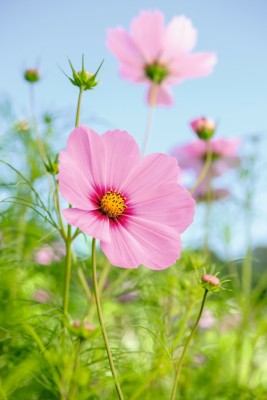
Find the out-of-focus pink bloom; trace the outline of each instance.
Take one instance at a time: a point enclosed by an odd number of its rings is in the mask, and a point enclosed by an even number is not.
[[[212,164],[209,172],[207,178],[210,178],[222,175],[226,170],[237,167],[241,161],[238,155],[237,155],[240,144],[240,139],[230,139],[217,138],[209,140],[210,142],[212,153]],[[206,141],[200,140],[195,140],[188,144],[175,147],[171,153],[178,161],[178,163],[182,170],[185,169],[191,170],[198,176],[203,168],[207,155],[208,145]]]
[[[34,258],[37,263],[43,265],[49,265],[53,262],[58,262],[62,259],[65,254],[65,249],[62,243],[58,242],[56,242],[50,245],[46,245],[36,251]]]
[[[199,327],[202,329],[208,329],[214,326],[216,319],[215,319],[213,314],[211,310],[205,309],[204,309],[203,313],[199,322]]]
[[[214,53],[190,53],[196,44],[197,36],[197,32],[190,20],[183,16],[175,16],[168,25],[164,27],[164,15],[159,11],[142,11],[139,16],[132,21],[131,28],[129,33],[120,27],[108,30],[107,44],[111,52],[119,59],[120,65],[120,74],[124,77],[136,83],[146,83],[149,85],[148,94],[148,102],[151,103],[151,89],[153,84],[157,86],[158,91],[157,93],[156,104],[170,105],[173,101],[170,89],[173,85],[177,84],[188,78],[193,78],[208,75],[212,72],[213,68],[216,63],[216,57]]]
[[[232,194],[231,193],[228,189],[224,188],[213,188],[210,183],[207,182],[207,179],[204,179],[204,180],[196,189],[194,193],[194,198],[198,201],[203,201],[203,202],[207,201],[211,202],[212,201],[217,201],[222,200],[230,196]]]
[[[91,129],[84,127],[78,127],[71,134],[67,143],[67,150],[60,153],[59,176],[59,182],[61,194],[73,207],[62,211],[63,215],[70,225],[76,226],[85,233],[100,240],[102,250],[113,265],[128,268],[137,268],[141,263],[152,269],[164,269],[173,264],[179,256],[182,247],[180,235],[192,222],[194,211],[194,201],[187,190],[177,183],[180,171],[177,162],[174,158],[164,154],[153,154],[141,158],[138,147],[134,139],[126,132],[116,130],[107,132],[101,136]]]
[[[33,300],[37,302],[44,303],[49,303],[50,299],[50,295],[46,290],[42,289],[37,289],[33,295]]]
[[[195,119],[190,122],[191,127],[196,134],[197,134],[200,139],[208,140],[212,137],[215,131],[216,127],[216,125],[214,121],[205,117],[202,117]]]
[[[47,245],[48,246],[44,246],[37,251],[35,255],[35,260],[38,264],[45,265],[50,265],[53,261],[54,257],[54,253],[52,248],[51,247]]]

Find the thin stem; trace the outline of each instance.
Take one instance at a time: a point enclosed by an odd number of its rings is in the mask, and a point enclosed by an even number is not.
[[[173,389],[172,388],[171,400],[175,400],[178,382],[181,370],[182,365],[187,351],[194,335],[203,312],[204,306],[208,291],[209,290],[205,289],[199,313],[196,321],[192,329],[190,334],[187,339],[184,346],[183,351],[176,369],[176,374]]]
[[[207,175],[212,163],[212,151],[211,142],[209,141],[207,141],[207,150],[205,163],[201,172],[195,184],[191,190],[192,191],[190,191],[192,195],[194,194],[196,190],[203,181]]]
[[[68,313],[69,297],[70,280],[71,274],[71,238],[70,240],[71,234],[71,227],[72,226],[68,225],[67,235],[67,239],[65,240],[66,250],[66,264],[65,271],[64,288],[63,307],[63,311],[65,317]]]
[[[154,83],[153,83],[151,88],[150,105],[147,122],[146,131],[143,143],[141,155],[144,156],[146,151],[147,147],[151,134],[153,122],[155,111],[155,107],[157,98],[158,90],[158,85]]]
[[[123,396],[117,376],[115,368],[113,361],[113,359],[108,340],[108,338],[104,323],[101,306],[97,279],[96,270],[96,240],[97,239],[93,238],[92,243],[92,272],[95,298],[97,310],[99,322],[101,327],[103,337],[109,361],[111,371],[114,379],[117,392],[119,400],[124,400]]]
[[[81,86],[80,88],[78,100],[76,114],[75,122],[75,126],[76,128],[79,124],[80,114],[81,104],[83,89]]]
[[[82,344],[82,339],[80,338],[79,337],[76,346],[76,348],[74,362],[72,372],[71,382],[70,385],[69,396],[70,400],[72,399],[76,400],[77,385],[75,385],[77,370],[79,363],[79,357]],[[73,384],[74,382],[74,386]]]
[[[65,239],[66,257],[65,278],[64,285],[63,306],[63,311],[65,317],[68,314],[69,296],[70,281],[71,275],[71,245],[72,239],[71,226],[67,224],[67,235]],[[82,86],[80,89],[77,106],[75,124],[76,128],[79,124],[80,115],[81,103],[82,95],[83,91]],[[71,205],[69,205],[69,208],[71,208]]]

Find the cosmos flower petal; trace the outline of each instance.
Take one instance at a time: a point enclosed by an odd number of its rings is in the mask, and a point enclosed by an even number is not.
[[[183,233],[193,221],[195,202],[190,194],[186,189],[179,185],[172,183],[171,184],[163,185],[148,192],[134,205],[134,215],[139,218],[164,224],[172,227],[179,233]],[[176,201],[178,197],[180,201]],[[161,203],[161,207],[157,206]]]
[[[172,73],[178,77],[179,80],[182,76],[183,79],[192,78],[209,75],[212,72],[213,68],[217,61],[216,55],[213,53],[193,53],[178,57],[170,63],[170,67],[172,71]]]
[[[171,183],[177,183],[180,178],[180,169],[176,160],[176,159],[165,154],[157,153],[149,155],[142,158],[129,175],[125,182],[123,186],[123,190],[131,197],[131,202],[134,203],[152,189],[160,185],[158,184],[164,181],[164,184]]]
[[[60,164],[58,179],[59,183],[60,190],[65,200],[74,205],[85,210],[95,209],[95,205],[89,199],[90,195],[94,190],[89,181],[84,175],[82,170],[81,172],[76,163],[70,156],[67,152],[62,151],[59,156]],[[79,177],[79,179],[76,178]]]
[[[154,221],[138,218],[132,215],[127,222],[127,227],[132,237],[140,243],[142,247],[142,253],[143,257],[142,262],[146,267],[159,270],[164,269],[174,264],[179,257],[182,246],[180,238],[176,231],[170,227],[164,225]]]
[[[146,63],[152,63],[159,58],[162,48],[164,40],[164,34],[165,30],[164,25],[164,17],[162,13],[158,11],[153,12],[149,11],[142,11],[139,16],[132,21],[131,30],[131,36],[143,55]]]
[[[146,76],[145,75],[143,65],[141,68],[137,68],[136,66],[131,63],[121,62],[120,64],[119,71],[120,75],[124,78],[128,79],[133,82],[140,83],[145,82],[148,80]]]
[[[189,52],[192,50],[196,43],[197,37],[197,31],[193,26],[191,20],[183,16],[175,16],[171,21],[166,28],[165,40],[164,45],[164,49],[160,58],[162,62],[166,62],[177,57],[177,54]]]
[[[79,126],[73,130],[69,137],[66,150],[70,157],[74,160],[82,174],[86,176],[90,180],[91,186],[96,188],[105,185],[105,172],[104,163],[100,161],[99,154],[103,159],[105,156],[105,148],[100,136],[90,128]],[[80,175],[76,176],[77,182],[79,184]]]
[[[129,230],[124,224],[116,223],[112,223],[110,226],[110,232],[111,242],[101,241],[101,248],[104,253],[111,263],[112,265],[124,268],[137,268],[141,264],[144,257],[142,248],[139,241],[134,238],[129,231]]]
[[[107,216],[99,214],[98,212],[93,211],[89,211],[76,208],[70,208],[62,210],[63,216],[70,225],[78,227],[81,231],[91,236],[100,240],[105,240],[106,242],[110,241],[110,237],[109,220]]]
[[[173,97],[168,86],[161,84],[163,85],[158,85],[157,90],[157,95],[156,104],[160,105],[164,105],[169,106],[173,104]],[[152,85],[150,85],[147,94],[147,102],[150,103],[151,101],[151,97]]]
[[[140,158],[140,153],[137,144],[131,135],[130,135],[125,131],[116,130],[114,131],[109,131],[101,136],[103,143],[105,147],[105,159],[107,168],[106,171],[106,181],[109,189],[116,188],[116,190],[120,190],[122,184],[126,179],[131,172],[134,166],[139,162]]]
[[[137,69],[141,67],[144,63],[144,59],[140,50],[131,37],[123,28],[117,28],[113,29],[109,29],[107,33],[108,33],[107,40],[107,45],[110,50],[113,54],[119,58],[122,63],[130,63]]]

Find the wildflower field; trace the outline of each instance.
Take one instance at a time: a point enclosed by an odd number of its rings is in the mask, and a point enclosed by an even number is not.
[[[12,76],[6,75],[0,90],[0,400],[7,400],[263,400],[267,400],[267,376],[266,161],[266,127],[254,119],[253,109],[260,110],[264,81],[258,89],[259,97],[249,98],[250,115],[234,87],[238,75],[226,82],[208,81],[217,74],[229,74],[229,70],[216,46],[220,47],[220,35],[212,37],[214,25],[206,23],[209,0],[203,1],[203,10],[192,4],[191,10],[202,27],[205,21],[206,44],[193,17],[185,15],[186,5],[145,2],[108,4],[102,0],[98,4],[78,0],[76,7],[68,0],[62,9],[55,5],[55,20],[45,22],[35,7],[22,23],[21,37],[30,32],[30,41],[25,43],[25,50],[36,42],[40,49],[14,77],[17,89],[5,90],[11,86]],[[96,18],[88,28],[92,50],[86,48],[78,33],[83,23],[74,22],[66,46],[70,51],[59,64],[51,49],[60,54],[59,39],[51,40],[48,51],[41,46],[44,29],[70,29],[64,18],[92,18]],[[48,55],[57,72],[56,81],[49,85],[49,73],[43,72],[42,65]],[[245,129],[240,117],[233,130],[226,132],[225,127],[234,114],[243,113],[244,125],[256,127]],[[227,91],[229,100],[221,114],[216,105]],[[231,84],[234,99],[240,100],[240,109],[230,109]],[[28,23],[34,19],[41,29],[35,37]],[[15,4],[2,6],[2,15],[8,16]],[[20,6],[29,11],[30,0],[23,0]],[[263,15],[266,7],[259,2],[257,12]],[[249,15],[249,6],[245,5],[244,17]],[[46,56],[35,62],[43,50]],[[267,60],[262,58],[261,66],[267,65]],[[49,10],[50,0],[43,10]],[[63,20],[56,14],[60,9]]]

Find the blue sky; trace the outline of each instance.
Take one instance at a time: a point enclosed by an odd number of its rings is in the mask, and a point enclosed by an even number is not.
[[[267,2],[263,0],[204,0],[200,1],[192,0],[162,0],[158,1],[140,0],[93,1],[87,0],[60,0],[56,1],[10,0],[0,2],[1,61],[0,66],[0,96],[7,93],[15,102],[19,113],[24,114],[27,109],[27,89],[21,78],[23,70],[27,67],[39,65],[43,78],[38,87],[39,110],[48,109],[70,110],[67,116],[74,118],[77,90],[69,84],[58,66],[69,73],[68,56],[79,70],[81,62],[81,54],[85,55],[86,65],[89,70],[94,71],[103,58],[104,66],[100,74],[101,84],[94,92],[86,93],[82,113],[82,122],[88,122],[101,132],[112,126],[128,130],[141,143],[148,110],[144,101],[145,87],[141,85],[134,85],[118,77],[118,63],[114,56],[110,54],[105,44],[107,28],[119,26],[129,27],[131,19],[139,13],[141,9],[159,9],[163,11],[168,22],[174,15],[183,14],[190,18],[198,31],[197,51],[215,51],[218,56],[218,63],[212,75],[208,77],[186,81],[174,88],[175,104],[172,108],[157,108],[153,136],[148,151],[167,151],[174,143],[185,141],[193,137],[187,124],[190,119],[204,114],[220,121],[218,134],[224,136],[242,135],[248,132],[266,130],[267,62],[266,40],[267,34]]]
[[[90,125],[100,133],[111,128],[125,129],[134,135],[141,146],[148,110],[144,100],[146,88],[121,79],[118,74],[118,62],[105,46],[107,28],[121,26],[129,29],[131,20],[143,9],[160,10],[164,13],[167,22],[175,15],[184,15],[191,19],[198,32],[196,51],[215,51],[219,59],[213,74],[208,77],[186,81],[182,84],[174,87],[175,105],[171,108],[157,107],[151,141],[147,152],[157,151],[166,152],[175,144],[188,141],[194,138],[188,124],[191,119],[199,116],[206,115],[219,121],[218,136],[230,137],[239,136],[244,137],[249,132],[267,132],[266,111],[267,99],[267,0],[158,0],[153,1],[145,0],[74,0],[41,1],[25,0],[1,1],[0,3],[0,35],[1,39],[0,88],[0,99],[8,95],[16,106],[17,115],[21,118],[29,116],[28,101],[28,89],[22,79],[23,71],[28,67],[39,67],[43,78],[37,87],[38,111],[61,111],[65,120],[66,137],[74,123],[78,90],[69,83],[59,68],[70,74],[67,58],[70,58],[75,67],[80,70],[82,54],[85,55],[86,68],[93,72],[104,58],[104,64],[100,74],[101,83],[94,91],[85,93],[82,109],[81,123]]]

